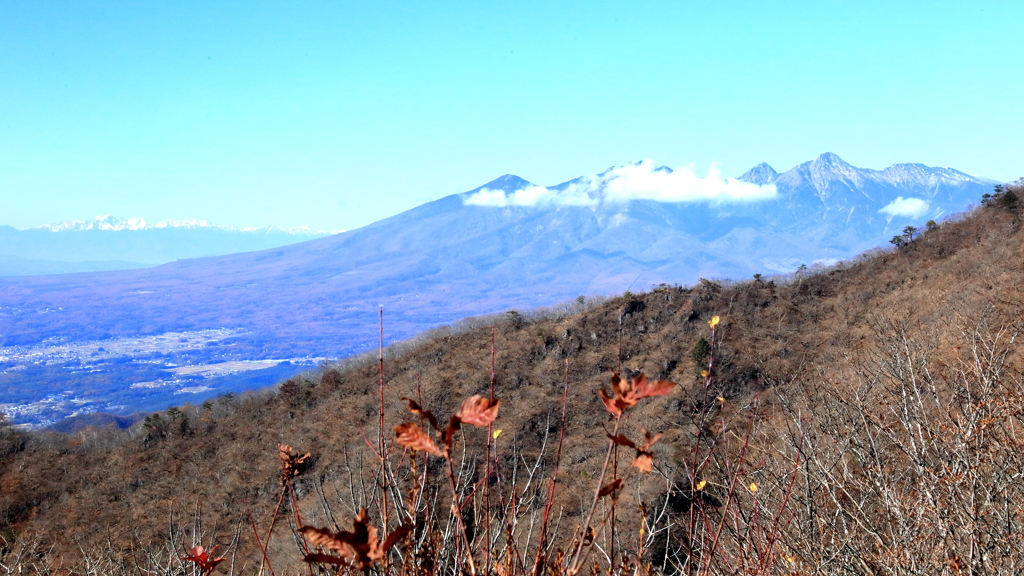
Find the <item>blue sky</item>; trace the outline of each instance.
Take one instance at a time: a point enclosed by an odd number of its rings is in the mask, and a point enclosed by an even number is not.
[[[964,2],[776,1],[746,2],[279,2],[2,0],[0,4],[0,224],[24,227],[103,214],[159,220],[198,219],[239,226],[310,226],[320,229],[351,229],[446,194],[465,191],[509,172],[546,186],[638,159],[706,171],[713,162],[731,177],[764,160],[780,171],[830,150],[855,165],[877,169],[903,161],[950,167],[1004,181],[1023,176],[1024,46],[1019,35],[1024,3],[1017,1]]]

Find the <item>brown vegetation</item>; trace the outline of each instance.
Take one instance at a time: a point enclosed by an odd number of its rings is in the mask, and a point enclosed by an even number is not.
[[[964,220],[932,227],[900,248],[785,282],[760,279],[731,285],[705,281],[691,289],[663,286],[554,318],[534,319],[518,314],[487,328],[436,337],[379,358],[323,369],[271,392],[171,410],[126,433],[24,434],[0,426],[0,571],[44,573],[329,573],[336,568],[398,574],[640,572],[700,574],[1000,574],[1024,571],[1024,459],[1020,437],[1024,400],[1017,340],[1024,308],[1024,246],[1018,205],[993,201]],[[211,566],[214,544],[226,560]]]

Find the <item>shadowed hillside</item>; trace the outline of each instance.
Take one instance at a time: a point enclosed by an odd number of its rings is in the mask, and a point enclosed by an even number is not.
[[[592,492],[614,422],[597,394],[621,362],[622,375],[674,380],[674,391],[638,403],[618,430],[636,440],[644,428],[665,435],[653,448],[654,472],[631,472],[625,447],[619,467],[627,488],[619,498],[623,526],[643,521],[660,539],[637,551],[634,533],[599,532],[599,550],[633,554],[652,571],[678,572],[707,561],[708,573],[729,573],[725,560],[742,559],[742,573],[980,574],[1018,571],[1022,563],[1021,444],[1008,430],[1021,425],[1021,361],[1016,340],[1024,307],[1024,249],[1019,205],[998,199],[964,219],[927,231],[902,247],[784,283],[758,279],[726,286],[705,281],[692,288],[666,286],[554,316],[509,315],[467,323],[464,331],[439,331],[385,351],[385,436],[396,424],[414,419],[401,397],[413,398],[444,419],[472,394],[489,394],[492,330],[494,325],[494,395],[501,400],[495,466],[509,474],[518,461],[520,481],[537,461],[536,490],[551,471],[557,434],[565,430],[551,540],[567,550]],[[35,569],[60,571],[111,558],[154,558],[182,553],[197,534],[232,554],[219,572],[255,573],[262,560],[246,518],[247,505],[263,537],[281,491],[278,442],[312,454],[290,485],[304,524],[345,526],[364,504],[377,523],[382,509],[371,445],[378,448],[378,366],[374,355],[291,380],[270,392],[175,409],[122,433],[92,429],[69,436],[2,432],[0,522],[8,561],[27,546]],[[276,570],[304,571],[295,519],[280,519],[267,555]],[[722,509],[721,554],[701,551],[693,539],[692,517],[713,518]],[[455,445],[484,449],[486,432],[468,427]],[[482,473],[480,456],[459,468],[471,486]],[[568,417],[559,424],[565,375],[568,379]],[[709,466],[696,473],[690,455],[706,453]],[[119,572],[138,573],[129,563],[113,563]],[[423,461],[435,474],[443,474],[438,460]],[[536,519],[540,503],[533,503],[523,517]],[[638,500],[644,501],[651,516],[639,517]],[[397,445],[394,478],[402,478]],[[712,339],[708,321],[721,317]],[[484,529],[474,523],[470,541]]]

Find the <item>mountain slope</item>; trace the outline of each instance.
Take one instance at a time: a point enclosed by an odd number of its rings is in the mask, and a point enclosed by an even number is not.
[[[819,245],[846,252],[858,252],[880,243],[901,231],[904,226],[942,217],[965,210],[971,202],[977,202],[982,193],[989,192],[996,182],[976,177],[948,168],[933,168],[918,164],[896,164],[880,171],[853,167],[834,154],[826,153],[811,161],[803,163],[779,175],[768,164],[762,164],[741,176],[739,180],[777,185],[779,197],[762,207],[765,221],[784,230],[798,232]]]
[[[823,494],[821,510],[832,511],[834,486],[804,484],[824,457],[828,474],[849,470],[843,490],[864,489],[854,502],[875,502],[875,494],[849,477],[870,472],[856,443],[871,440],[872,451],[887,450],[901,429],[886,407],[899,398],[873,394],[863,401],[888,416],[872,439],[857,434],[872,422],[853,419],[848,438],[825,426],[866,387],[906,368],[929,385],[959,379],[972,382],[974,366],[988,370],[1020,323],[1024,281],[1024,231],[1019,214],[992,207],[928,232],[905,247],[787,284],[753,280],[727,287],[705,282],[692,289],[665,288],[523,325],[507,321],[496,322],[495,396],[500,398],[501,464],[536,455],[545,433],[557,433],[563,381],[568,360],[569,410],[559,487],[566,516],[562,537],[570,541],[579,497],[592,489],[603,459],[601,426],[614,426],[595,392],[621,360],[623,372],[671,379],[681,385],[669,395],[642,401],[623,430],[631,438],[642,437],[641,427],[666,434],[653,451],[658,471],[647,476],[623,472],[627,485],[621,510],[624,517],[637,493],[650,503],[666,499],[667,484],[687,495],[685,460],[696,432],[743,434],[757,394],[761,403],[753,457],[741,484],[759,486],[770,514],[793,473],[789,458],[800,446],[796,495]],[[295,481],[297,502],[306,521],[327,524],[324,501],[341,510],[348,501],[351,478],[364,470],[372,477],[377,462],[363,442],[376,431],[377,367],[375,359],[309,375],[305,396],[285,393],[216,403],[211,409],[185,410],[172,427],[136,431],[134,437],[96,434],[14,443],[0,463],[0,477],[13,489],[0,502],[0,527],[16,526],[21,534],[57,535],[55,553],[70,563],[82,551],[107,550],[108,542],[125,555],[143,546],[167,546],[168,521],[178,509],[190,523],[194,509],[201,509],[208,539],[226,546],[250,508],[259,522],[271,517],[279,490],[278,441],[314,452],[313,464]],[[904,555],[920,544],[926,559],[934,558],[933,524],[920,522],[924,509],[911,510],[904,526],[892,511],[918,502],[921,484],[905,483],[918,468],[933,476],[946,470],[927,454],[929,465],[877,467],[889,476],[874,485],[899,491],[869,523],[838,513],[803,520],[802,513],[819,509],[800,500],[784,518],[787,552],[822,574],[843,571],[823,563],[862,548],[869,557],[892,562],[885,544]],[[400,397],[423,398],[423,405],[441,415],[453,414],[464,397],[489,390],[491,330],[486,326],[460,334],[442,334],[385,357],[386,426],[412,419]],[[956,487],[967,469],[997,460],[1017,466],[983,483],[1003,482],[1018,498],[1019,446],[1010,438],[991,439],[998,422],[985,420],[981,458],[934,481],[941,494]],[[692,358],[700,338],[709,337],[708,319],[721,315],[714,387],[707,391]],[[975,389],[963,399],[940,387],[935,395],[945,402],[933,418],[986,408]],[[270,557],[277,569],[301,567],[301,553],[290,543],[273,547]],[[847,523],[837,550],[824,549],[818,528],[827,519]],[[1019,382],[1021,355],[1012,345],[997,379],[1010,388]],[[1018,415],[1019,397],[992,398],[992,409]],[[258,563],[261,557],[251,540],[243,540],[236,557]],[[948,432],[923,436],[961,446],[971,438]],[[704,430],[693,423],[692,414],[710,408],[713,417]],[[708,491],[721,496],[721,481],[711,470]],[[465,432],[474,448],[483,445],[478,429]],[[1006,554],[992,559],[1019,558],[1020,546],[1008,545]],[[892,365],[906,348],[911,366]],[[971,523],[980,518],[976,502],[968,501]],[[289,542],[288,526],[282,522],[277,542]],[[944,522],[953,520],[953,508],[937,510]],[[1008,527],[1019,535],[1019,514]],[[685,507],[672,511],[685,519]]]
[[[779,175],[765,165],[757,169],[760,178],[778,187],[773,198],[743,202],[701,201],[616,200],[625,174],[646,169],[642,163],[543,189],[515,176],[505,176],[469,192],[443,198],[357,230],[265,251],[180,261],[150,269],[0,280],[0,346],[33,346],[49,338],[78,341],[182,331],[229,329],[235,334],[222,345],[190,352],[194,361],[252,360],[265,358],[340,357],[373,347],[377,306],[385,305],[389,340],[407,338],[423,330],[469,316],[556,303],[584,295],[613,293],[661,284],[692,283],[701,278],[744,278],[753,274],[791,271],[801,264],[845,258],[884,242],[903,226],[961,209],[990,189],[989,182],[937,168],[918,174],[905,167],[879,172],[854,168],[830,154]],[[911,193],[928,207],[918,216],[885,215],[878,211]],[[545,195],[547,204],[515,204],[520,193]],[[671,169],[652,168],[640,176],[669,177]],[[481,196],[501,206],[473,204]]]

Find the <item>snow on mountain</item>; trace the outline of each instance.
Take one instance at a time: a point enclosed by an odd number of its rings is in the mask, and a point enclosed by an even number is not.
[[[739,177],[738,180],[749,182],[755,184],[771,184],[776,182],[779,174],[768,164],[763,162],[749,170]]]
[[[979,185],[991,187],[995,181],[970,175],[950,168],[929,167],[922,164],[910,163],[895,164],[882,170],[876,170],[854,167],[833,153],[824,153],[814,160],[803,163],[779,175],[766,162],[756,166],[737,179],[753,183],[773,182],[790,190],[813,187],[821,199],[837,192],[856,190],[863,194],[866,188],[875,187],[898,189],[912,189],[919,194],[934,196],[936,191],[945,188],[973,187]]]
[[[319,236],[342,232],[342,230],[330,231],[322,231],[314,230],[307,226],[290,228],[282,228],[271,226],[263,228],[226,226],[213,224],[205,220],[167,220],[151,225],[143,218],[121,218],[107,214],[84,220],[71,220],[37,227],[33,229],[58,232],[100,230],[116,232],[129,230],[134,231],[144,230],[176,228],[191,229],[204,228],[238,232],[278,232],[300,236]]]
[[[114,217],[110,215],[104,215],[102,216],[97,216],[89,220],[76,220],[66,221],[54,224],[40,226],[36,229],[47,230],[54,232],[96,230],[116,231],[127,230],[138,230],[148,228],[146,221],[140,218],[126,219]]]
[[[951,168],[929,167],[922,164],[895,164],[882,170],[855,167],[833,153],[824,153],[817,158],[800,164],[778,175],[768,164],[760,164],[738,178],[742,181],[756,183],[772,182],[777,186],[778,198],[753,207],[746,213],[778,229],[796,233],[812,241],[816,246],[832,248],[842,253],[857,252],[882,243],[908,225],[921,225],[923,220],[937,219],[966,209],[984,193],[991,191],[995,181],[969,175]]]
[[[599,174],[581,177],[550,187],[541,187],[519,179],[514,180],[520,187],[510,189],[509,180],[502,180],[500,188],[483,187],[463,195],[463,202],[468,206],[495,207],[518,206],[563,206],[596,207],[603,205],[615,206],[639,200],[683,204],[707,202],[725,204],[755,202],[774,197],[776,192],[774,184],[755,184],[731,178],[723,178],[714,165],[704,177],[697,176],[690,167],[673,170],[646,160],[611,168]]]
[[[378,305],[386,306],[388,339],[399,339],[468,316],[554,304],[587,295],[639,290],[662,283],[694,284],[701,278],[748,278],[755,273],[789,272],[801,265],[847,258],[886,242],[905,227],[964,210],[992,188],[992,181],[948,169],[901,163],[884,170],[858,168],[829,153],[779,174],[765,163],[734,179],[636,162],[546,188],[509,174],[470,191],[441,198],[356,230],[296,243],[294,237],[273,248],[171,262],[148,269],[0,279],[6,313],[0,346],[29,345],[55,337],[74,341],[227,327],[239,333],[217,352],[225,359],[346,356],[375,346]],[[151,229],[113,233],[84,230],[77,241],[51,247],[86,255],[82,247],[95,238],[121,238],[134,234],[156,246],[174,232],[193,240],[195,251],[255,236],[208,227]],[[35,230],[31,239],[76,237]],[[0,225],[0,257],[12,236]]]
[[[163,221],[152,225],[141,218],[121,218],[105,214],[88,220],[74,220],[22,230],[0,225],[0,276],[51,274],[140,268],[177,260],[262,250],[325,236],[331,234],[306,227],[285,229],[273,227],[259,228],[243,228],[216,225],[204,220]]]

